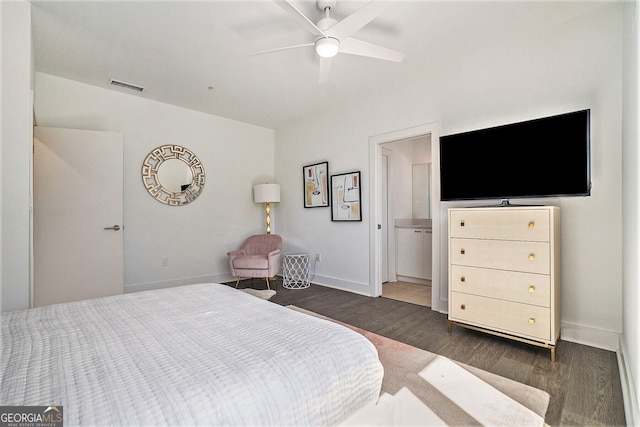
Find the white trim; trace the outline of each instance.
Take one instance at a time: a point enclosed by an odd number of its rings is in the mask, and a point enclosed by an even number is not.
[[[439,123],[434,122],[370,137],[369,142],[370,146],[369,207],[370,228],[369,281],[369,296],[380,296],[382,291],[380,280],[380,235],[377,231],[377,224],[381,222],[378,214],[380,210],[379,191],[379,164],[378,160],[381,150],[380,144],[427,135],[431,134],[432,164],[432,172],[433,176],[431,197],[433,233],[432,283],[436,286],[432,286],[432,310],[440,311],[440,302],[441,278],[440,274],[441,244],[440,220],[441,214],[440,204],[439,171],[439,140],[440,134]]]
[[[386,227],[387,237],[387,277],[388,281],[393,282],[398,280],[396,271],[397,259],[396,255],[397,251],[396,236],[394,230],[393,205],[393,199],[389,195],[389,189],[393,188],[394,178],[392,171],[393,155],[393,151],[387,148],[381,148],[380,153],[380,159],[386,156],[387,170],[387,213],[386,211],[387,223],[383,225]]]
[[[620,336],[619,350],[617,353],[618,364],[625,411],[626,425],[631,426],[638,425],[640,422],[640,415],[639,398],[633,380],[633,374],[629,365],[626,361],[628,357],[628,353],[621,334]]]
[[[228,273],[191,277],[162,281],[124,285],[124,293],[129,293],[150,290],[161,289],[192,284],[205,283],[214,283],[235,282],[237,278]],[[370,297],[369,284],[345,280],[329,276],[324,276],[316,275],[313,281],[313,284],[346,291]]]
[[[319,285],[327,287],[350,292],[366,296],[372,296],[369,283],[365,283],[350,281],[342,279],[329,276],[322,276],[316,275],[312,283],[315,285]]]
[[[567,341],[611,351],[619,351],[620,335],[618,332],[562,321],[561,324],[561,339]]]
[[[35,275],[34,268],[34,213],[33,209],[34,193],[34,151],[35,101],[35,93],[33,89],[31,89],[30,94],[31,111],[30,126],[30,143],[31,145],[29,155],[29,308],[35,307],[35,288],[34,279]]]
[[[621,334],[617,332],[568,322],[561,322],[561,339],[566,341],[619,353],[621,350]],[[441,299],[441,303],[446,305],[449,301]],[[448,314],[448,310],[439,310],[443,314]]]
[[[142,291],[167,288],[191,284],[206,283],[220,283],[234,281],[237,279],[229,273],[219,274],[203,276],[190,277],[186,278],[162,281],[124,285],[124,293],[128,293]]]

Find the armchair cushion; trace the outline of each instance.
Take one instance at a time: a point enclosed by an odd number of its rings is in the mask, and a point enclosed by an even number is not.
[[[261,269],[263,270],[268,269],[269,265],[268,255],[245,255],[237,257],[233,260],[233,267],[236,269]]]

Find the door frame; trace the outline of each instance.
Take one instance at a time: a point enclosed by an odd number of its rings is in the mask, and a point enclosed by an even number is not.
[[[29,152],[29,298],[28,307],[31,308],[35,307],[35,281],[34,258],[34,214],[33,210],[34,202],[34,159],[35,143],[34,126],[36,125],[35,116],[35,92],[32,88],[30,91],[30,138],[31,146]]]
[[[384,204],[384,200],[380,199],[380,214],[385,213],[387,220],[382,229],[387,234],[386,249],[381,241],[381,259],[383,251],[386,251],[386,257],[387,281],[396,281],[395,267],[396,263],[396,256],[395,251],[389,249],[395,247],[395,237],[393,231],[393,221],[392,216],[393,208],[393,204],[389,197],[389,188],[392,188],[393,183],[392,170],[391,166],[393,155],[393,151],[387,148],[382,147],[379,158],[381,162],[386,162],[386,176],[381,172],[379,181],[380,185],[386,185],[386,204]],[[378,195],[383,191],[380,187]],[[381,283],[385,277],[380,277]],[[381,264],[381,272],[383,267]]]
[[[432,165],[431,199],[432,237],[432,310],[439,311],[446,310],[446,303],[441,301],[441,288],[446,293],[447,285],[441,283],[441,277],[446,281],[446,273],[441,275],[441,228],[442,220],[440,198],[439,159],[439,149],[440,127],[438,121],[369,137],[370,159],[370,194],[369,215],[370,219],[369,282],[371,295],[378,298],[382,293],[382,288],[380,270],[381,238],[377,225],[382,221],[379,215],[381,202],[380,198],[379,177],[381,173],[378,159],[381,155],[381,144],[399,140],[431,135]]]

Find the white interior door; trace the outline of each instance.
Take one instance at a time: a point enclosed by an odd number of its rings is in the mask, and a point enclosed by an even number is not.
[[[38,306],[123,293],[123,137],[122,133],[39,127],[34,128],[34,303]]]

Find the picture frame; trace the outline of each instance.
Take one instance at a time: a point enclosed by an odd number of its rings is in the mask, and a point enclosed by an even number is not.
[[[304,166],[303,167],[303,188],[304,206],[305,208],[328,207],[330,200],[329,173],[329,166],[327,161]]]
[[[331,175],[331,221],[362,221],[361,190],[361,176],[360,171],[356,171],[346,173]]]

